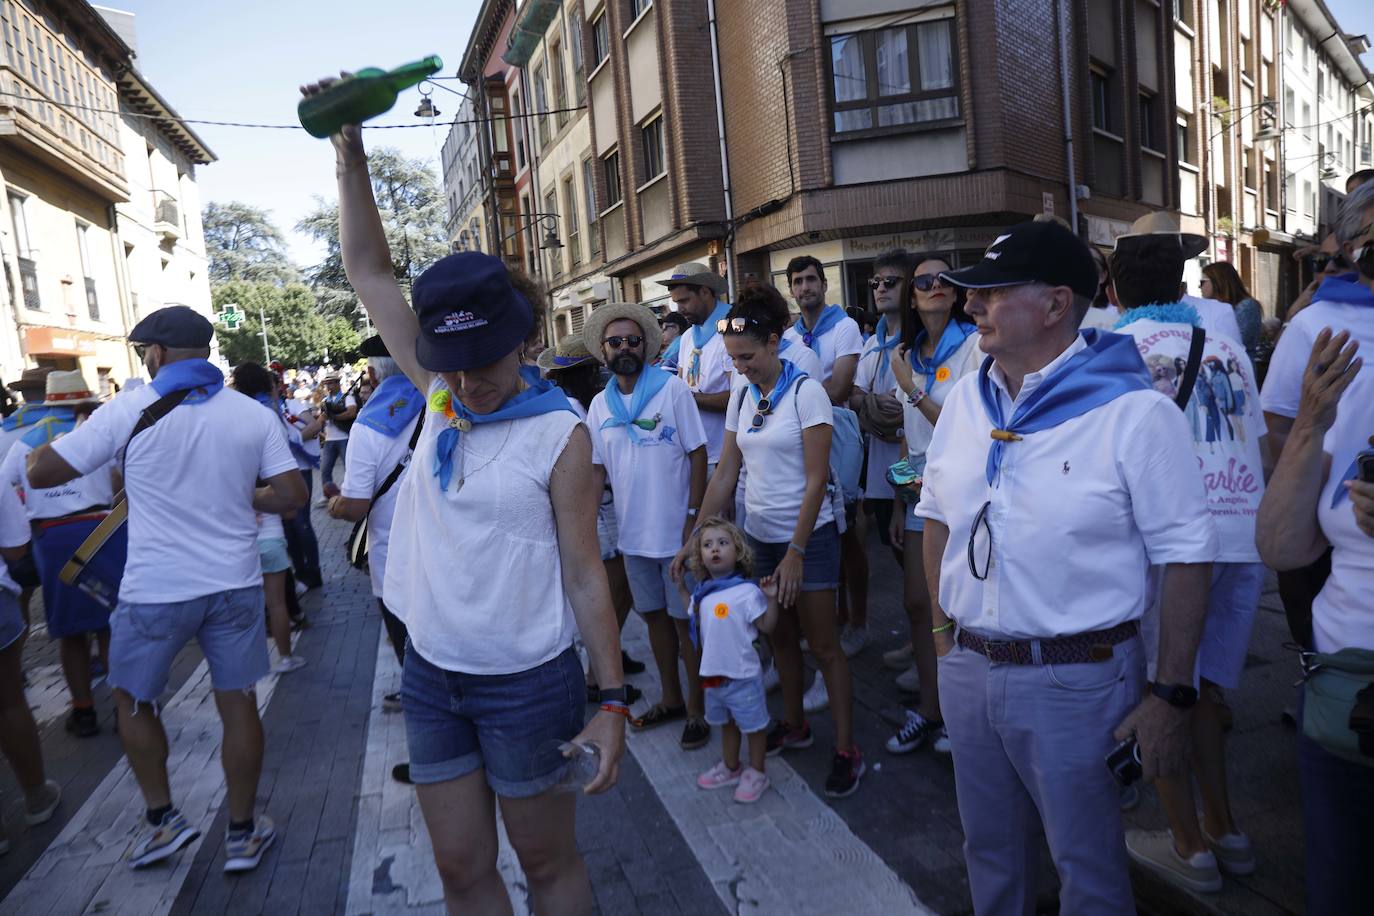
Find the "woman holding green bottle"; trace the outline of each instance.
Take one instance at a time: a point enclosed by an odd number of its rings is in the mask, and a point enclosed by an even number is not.
[[[397,283],[372,188],[360,130],[354,123],[330,136],[336,152],[342,257],[349,280],[396,361],[428,399],[429,409],[397,499],[383,593],[409,631],[401,689],[413,783],[426,821],[450,913],[511,912],[497,862],[496,804],[525,874],[535,913],[580,914],[593,911],[592,891],[574,836],[575,794],[556,791],[568,783],[568,741],[600,761],[584,789],[592,795],[615,784],[627,716],[617,623],[594,529],[601,488],[593,486],[590,438],[561,390],[544,381],[528,382],[521,375],[521,346],[535,320],[535,307],[499,259],[471,251],[442,258],[415,280],[409,305]],[[599,710],[584,727],[584,677],[572,640],[579,631],[600,685]],[[302,87],[307,99],[329,88],[333,80]]]

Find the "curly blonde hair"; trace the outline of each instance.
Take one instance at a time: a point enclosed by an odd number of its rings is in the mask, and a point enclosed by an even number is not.
[[[688,541],[689,551],[687,559],[687,567],[699,581],[709,577],[701,558],[701,545],[702,533],[710,527],[726,531],[730,536],[736,550],[736,572],[746,578],[752,578],[754,566],[753,554],[741,529],[722,516],[710,516],[699,524]]]

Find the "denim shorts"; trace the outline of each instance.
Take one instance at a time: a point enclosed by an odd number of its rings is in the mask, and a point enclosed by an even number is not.
[[[802,591],[823,591],[837,588],[839,581],[840,551],[838,528],[832,521],[813,531],[807,543],[803,561]],[[747,540],[755,558],[755,577],[760,578],[771,575],[786,555],[789,548],[789,543],[764,543],[746,534]]]
[[[745,679],[729,679],[721,686],[706,688],[705,693],[705,719],[711,725],[719,727],[733,721],[742,733],[751,734],[762,731],[768,727],[770,716],[767,708],[762,675]]]
[[[688,615],[676,585],[672,580],[669,571],[673,558],[653,558],[629,555],[624,555],[624,564],[635,608],[640,613],[657,611],[666,609],[672,618],[686,620]]]
[[[13,644],[23,636],[27,629],[16,595],[5,589],[0,589],[0,650],[7,648]]]
[[[1197,655],[1198,676],[1227,689],[1238,688],[1245,663],[1249,642],[1267,569],[1262,563],[1219,563],[1213,563],[1212,582],[1204,628]]]
[[[501,797],[520,798],[537,796],[561,780],[567,765],[557,750],[557,742],[569,741],[582,730],[586,692],[584,674],[572,645],[548,662],[528,670],[505,675],[472,675],[444,670],[429,662],[407,642],[401,689],[412,780],[419,785],[455,780],[481,769],[491,789]]]
[[[122,689],[137,701],[155,703],[166,688],[172,663],[185,644],[195,637],[207,662],[214,689],[222,691],[247,690],[270,671],[267,649],[263,589],[259,584],[174,603],[133,603],[120,599],[110,620],[109,679],[110,687]]]
[[[285,572],[291,565],[285,538],[273,538],[265,540],[259,540],[258,545],[262,570],[263,574]]]

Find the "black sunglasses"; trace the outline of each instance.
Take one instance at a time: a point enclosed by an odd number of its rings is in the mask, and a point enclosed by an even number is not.
[[[987,500],[979,511],[971,528],[967,548],[967,557],[970,573],[977,580],[982,581],[987,579],[990,569],[992,554],[992,532],[988,518],[991,502]],[[975,540],[980,526],[987,531],[988,540],[986,553],[983,561],[981,574],[979,573],[975,553]]]
[[[886,276],[873,276],[868,282],[871,289],[876,291],[879,287],[890,290],[902,282],[902,277]]]
[[[741,316],[737,316],[732,318],[718,320],[716,327],[718,333],[732,333],[737,334],[745,332],[746,328],[751,325],[756,326],[761,326],[762,322],[758,319]]]
[[[913,287],[922,292],[928,292],[937,286],[941,288],[950,288],[948,284],[940,278],[938,274],[925,274],[914,277],[912,281]]]
[[[1329,265],[1333,266],[1337,269],[1345,270],[1351,267],[1350,263],[1342,253],[1334,254],[1319,254],[1311,257],[1311,261],[1314,272],[1320,273],[1325,271]]]
[[[617,335],[604,338],[602,342],[614,349],[621,349],[623,345],[632,349],[640,346],[644,341],[644,337],[637,335],[629,335],[623,336]]]

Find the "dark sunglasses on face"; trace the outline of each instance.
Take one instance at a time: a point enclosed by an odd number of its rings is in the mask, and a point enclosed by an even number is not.
[[[742,316],[737,316],[732,318],[718,320],[716,328],[718,333],[732,333],[736,334],[743,333],[748,326],[757,326],[762,325],[760,321],[756,319]]]
[[[902,278],[890,276],[874,276],[868,281],[871,289],[876,291],[880,286],[885,289],[890,290],[902,282]]]
[[[1324,272],[1329,265],[1339,270],[1351,269],[1350,262],[1340,253],[1334,254],[1320,254],[1312,256],[1311,260],[1313,271],[1319,273]]]
[[[939,274],[925,274],[914,277],[912,283],[913,287],[922,292],[928,292],[937,287],[948,289],[949,285],[939,278]]]
[[[637,348],[643,343],[644,339],[642,336],[634,335],[621,336],[617,335],[604,338],[602,342],[607,345],[616,350],[620,349],[624,346],[632,349]]]

